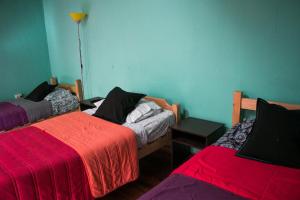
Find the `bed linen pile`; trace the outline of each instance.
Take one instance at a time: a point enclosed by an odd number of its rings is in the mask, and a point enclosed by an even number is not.
[[[22,98],[5,102],[0,102],[0,132],[12,129],[16,127],[25,125],[26,124],[35,122],[39,120],[48,118],[51,116],[57,115],[71,111],[75,110],[79,105],[78,99],[67,90],[59,88],[46,96],[44,100],[37,102],[32,101]]]

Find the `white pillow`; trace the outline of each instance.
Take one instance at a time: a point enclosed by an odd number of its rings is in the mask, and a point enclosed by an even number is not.
[[[83,111],[83,112],[88,114],[91,115],[95,114],[95,113],[102,103],[103,103],[104,99],[101,100],[96,102],[93,104],[97,107],[89,109]]]
[[[129,123],[136,123],[142,120],[155,115],[161,112],[162,112],[162,108],[152,101],[147,101],[143,99],[142,98],[136,107],[132,112],[127,115],[126,122]]]

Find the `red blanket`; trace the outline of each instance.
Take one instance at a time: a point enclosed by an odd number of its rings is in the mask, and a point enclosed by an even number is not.
[[[29,127],[0,135],[0,198],[8,200],[13,199],[31,200],[36,199],[92,199],[88,181],[84,165],[79,155],[74,150],[57,139],[37,128],[33,127]]]
[[[214,146],[210,146],[197,154],[173,172],[186,175],[212,184],[247,198],[253,199],[270,200],[300,200],[300,169],[295,169],[267,164],[260,162],[246,159],[235,156],[236,151],[228,148]]]

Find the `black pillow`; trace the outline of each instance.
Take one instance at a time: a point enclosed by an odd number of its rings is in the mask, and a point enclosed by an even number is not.
[[[300,166],[300,110],[288,110],[281,106],[273,104],[270,104],[262,99],[258,99],[257,104],[257,108],[256,119],[252,130],[247,140],[240,150],[238,151],[237,156],[243,157],[260,161],[272,164],[276,164],[290,167],[294,167],[299,168]]]
[[[48,94],[54,90],[56,86],[54,85],[49,85],[46,81],[42,83],[35,88],[29,95],[25,97],[25,99],[37,102],[42,101]]]
[[[115,87],[114,89],[110,91],[106,98],[99,108],[97,110],[94,116],[113,122],[119,124],[123,124],[125,121],[127,116],[135,107],[139,100],[145,96],[144,94],[134,93],[127,92],[118,87]]]

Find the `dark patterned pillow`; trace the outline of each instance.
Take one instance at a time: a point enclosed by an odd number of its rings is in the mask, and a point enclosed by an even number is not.
[[[71,94],[71,92],[62,88],[58,88],[56,89],[45,97],[44,99],[50,102],[52,106],[53,115],[56,115],[72,111],[79,107],[79,103],[77,97]]]
[[[230,129],[220,138],[212,145],[218,146],[221,146],[237,150],[239,150],[246,140],[250,133],[253,126],[254,120],[246,120],[241,123],[237,124],[237,125]]]

